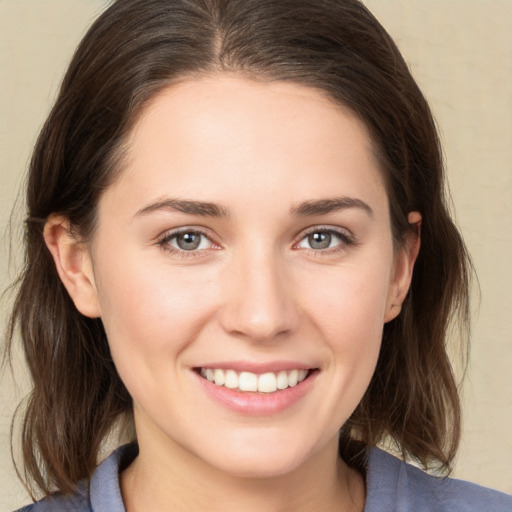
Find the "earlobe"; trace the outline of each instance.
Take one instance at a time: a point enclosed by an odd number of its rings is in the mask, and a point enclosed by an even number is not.
[[[47,218],[44,229],[44,240],[52,256],[59,276],[62,282],[78,310],[87,317],[96,318],[101,316],[97,292],[90,255],[87,245],[81,241],[71,232],[69,220],[65,217],[53,214]]]
[[[422,218],[419,212],[409,212],[408,219],[411,229],[407,234],[405,239],[396,257],[394,271],[392,281],[390,285],[384,321],[386,323],[392,320],[398,316],[401,310],[403,302],[407,295],[412,279],[414,265],[420,250],[421,234],[421,224]]]

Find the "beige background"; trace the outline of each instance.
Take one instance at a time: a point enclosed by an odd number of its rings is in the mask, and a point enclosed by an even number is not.
[[[465,385],[465,426],[463,440],[454,475],[512,493],[512,271],[512,10],[512,0],[365,0],[368,5],[396,40],[433,107],[444,142],[449,178],[458,221],[474,259],[480,281],[482,299],[479,314],[475,316],[470,367]],[[66,64],[85,29],[106,3],[99,0],[0,0],[0,230],[4,232],[37,133],[53,99]],[[22,365],[15,386],[9,375],[4,375],[1,384],[0,409],[0,510],[10,510],[27,502],[26,494],[14,475],[8,446],[10,417],[25,388]],[[5,287],[15,272],[15,264],[8,273],[6,238],[2,246],[1,288]],[[17,229],[22,215],[19,208],[13,223]],[[2,318],[4,322],[7,304],[2,302]]]

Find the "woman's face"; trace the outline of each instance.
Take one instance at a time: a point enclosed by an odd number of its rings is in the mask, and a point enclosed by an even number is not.
[[[137,431],[142,453],[145,445],[156,454],[172,452],[185,459],[236,475],[261,476],[284,474],[328,453],[332,455],[339,430],[363,396],[376,366],[384,323],[395,316],[408,283],[411,265],[405,251],[394,253],[386,189],[363,124],[313,89],[286,83],[262,84],[231,76],[214,76],[175,85],[158,94],[148,105],[129,138],[121,175],[100,199],[98,229],[90,246],[94,293],[118,372],[133,398]]]

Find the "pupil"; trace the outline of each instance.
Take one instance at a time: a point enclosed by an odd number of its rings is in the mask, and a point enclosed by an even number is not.
[[[325,249],[329,247],[331,242],[331,234],[319,232],[309,235],[309,243],[312,248],[317,249]]]
[[[197,249],[200,244],[200,235],[195,233],[182,233],[177,238],[177,243],[180,249],[187,250],[192,250]]]

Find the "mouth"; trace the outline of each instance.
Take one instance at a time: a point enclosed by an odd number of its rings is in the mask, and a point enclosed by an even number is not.
[[[278,372],[267,372],[258,374],[247,371],[237,371],[233,369],[209,368],[202,367],[194,369],[202,378],[218,386],[244,393],[259,393],[270,394],[296,387],[311,376],[317,369],[300,369],[282,370]]]
[[[261,365],[248,362],[214,363],[210,366],[192,368],[201,388],[214,402],[238,414],[253,416],[268,416],[289,410],[301,403],[305,397],[310,395],[311,391],[316,388],[315,383],[321,368],[310,368],[288,362],[277,362]]]

